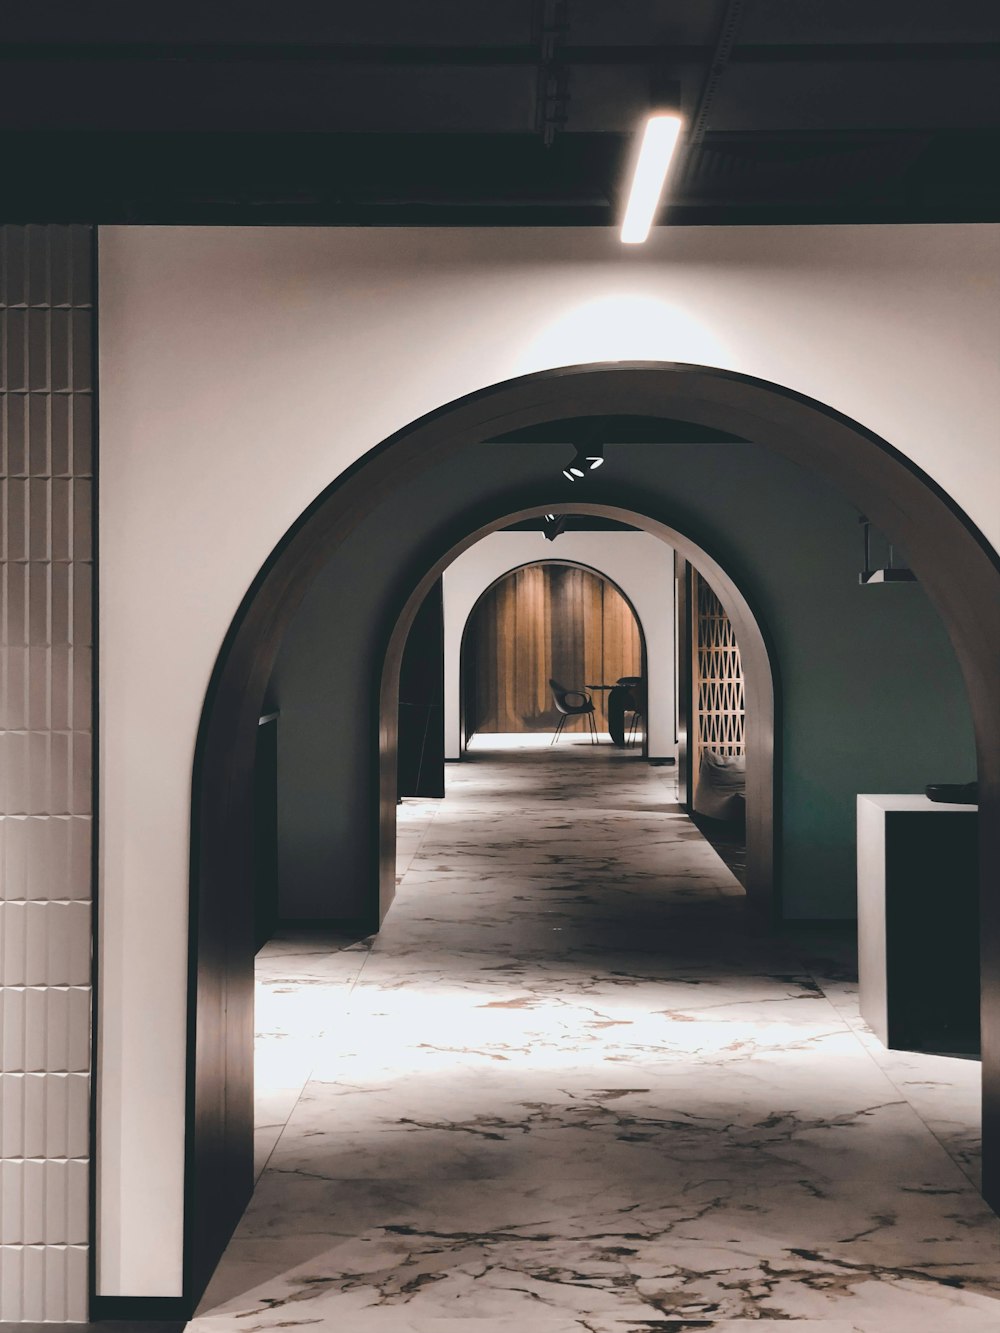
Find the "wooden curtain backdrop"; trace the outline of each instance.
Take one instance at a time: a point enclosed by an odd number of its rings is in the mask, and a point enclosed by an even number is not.
[[[691,650],[692,730],[690,751],[692,795],[696,797],[702,752],[708,748],[721,755],[741,755],[745,753],[745,697],[742,664],[734,629],[720,601],[706,580],[692,566],[690,609],[692,619]]]
[[[466,732],[519,733],[552,730],[558,720],[548,681],[552,677],[568,688],[580,688],[590,683],[612,683],[623,675],[642,675],[642,646],[637,620],[628,602],[611,582],[586,569],[569,565],[531,564],[506,575],[484,594],[470,617],[465,643],[466,703]],[[594,700],[600,726],[606,725],[604,711],[605,695],[595,691]],[[566,725],[579,729],[578,721]]]

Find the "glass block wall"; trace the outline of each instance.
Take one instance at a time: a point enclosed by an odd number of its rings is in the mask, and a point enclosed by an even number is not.
[[[0,227],[0,421],[2,440],[0,530],[0,1321],[85,1321],[88,1297],[90,1034],[91,1030],[92,598],[93,587],[92,486],[93,368],[92,231],[85,227]]]

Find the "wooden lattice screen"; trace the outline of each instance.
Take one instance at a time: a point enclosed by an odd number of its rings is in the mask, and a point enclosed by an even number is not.
[[[731,622],[711,587],[696,571],[692,570],[692,608],[693,612],[692,657],[692,695],[694,722],[693,773],[697,775],[702,752],[707,748],[724,755],[739,755],[745,753],[745,709],[743,676],[740,654]]]

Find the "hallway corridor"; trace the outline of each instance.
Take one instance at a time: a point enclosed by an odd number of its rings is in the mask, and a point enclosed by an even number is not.
[[[972,1061],[884,1052],[859,1021],[849,950],[807,927],[775,941],[747,918],[742,890],[674,801],[673,774],[606,745],[504,750],[478,737],[470,762],[448,767],[448,799],[401,806],[398,897],[380,935],[367,941],[287,935],[258,958],[259,1185],[191,1329],[203,1333],[306,1326],[346,1333],[624,1333],[698,1329],[747,1333],[792,1326],[806,1333],[995,1333],[1000,1327],[999,1226],[975,1190],[978,1066]]]

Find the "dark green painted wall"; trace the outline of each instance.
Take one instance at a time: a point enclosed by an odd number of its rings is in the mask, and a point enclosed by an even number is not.
[[[414,582],[463,531],[463,517],[509,502],[509,509],[581,498],[638,508],[692,536],[730,571],[762,619],[775,649],[779,672],[782,847],[785,916],[796,917],[852,916],[855,891],[854,801],[858,791],[920,791],[927,781],[965,781],[975,775],[974,741],[962,683],[946,634],[919,585],[858,586],[861,542],[857,511],[825,483],[758,446],[757,445],[613,445],[605,468],[575,489],[560,478],[565,446],[472,446],[460,458],[409,483],[351,535],[317,580],[294,620],[273,678],[271,696],[281,711],[279,770],[279,859],[283,917],[356,919],[363,911],[376,843],[377,696],[384,648],[396,615]]]

